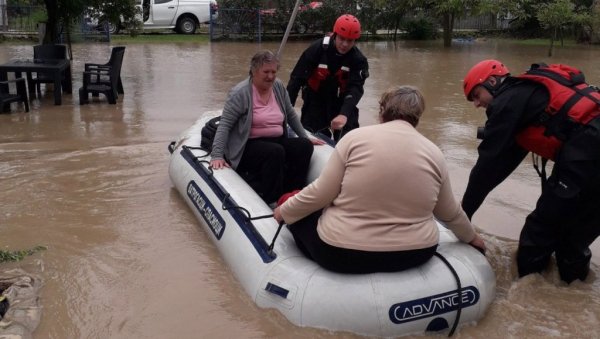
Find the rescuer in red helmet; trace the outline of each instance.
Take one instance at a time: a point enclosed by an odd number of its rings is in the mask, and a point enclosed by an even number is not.
[[[361,31],[360,21],[350,14],[344,14],[337,19],[333,28],[333,33],[312,43],[303,53],[292,71],[287,88],[292,104],[295,104],[298,94],[301,89],[303,102],[301,121],[305,128],[313,132],[320,132],[337,140],[348,131],[359,127],[357,105],[364,92],[364,83],[369,75],[367,59],[355,45],[356,40],[360,37]]]
[[[487,117],[478,149],[479,157],[471,172],[462,205],[468,217],[472,217],[490,191],[502,182],[522,161],[528,153],[532,153],[535,168],[542,179],[542,189],[535,208],[527,217],[520,235],[517,257],[519,276],[544,271],[554,253],[560,277],[567,284],[577,279],[584,280],[588,275],[591,257],[590,245],[600,234],[600,117],[600,94],[596,88],[587,84],[581,71],[570,66],[558,64],[551,65],[535,64],[520,76],[511,76],[508,69],[498,60],[484,60],[475,65],[464,78],[463,86],[465,97],[477,107],[485,108]],[[549,159],[554,162],[550,176],[546,177],[545,165]]]

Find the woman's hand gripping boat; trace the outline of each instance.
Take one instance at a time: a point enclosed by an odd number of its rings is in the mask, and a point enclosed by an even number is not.
[[[272,211],[265,203],[235,171],[228,168],[213,172],[209,165],[210,157],[207,151],[200,148],[201,130],[205,123],[219,112],[208,112],[168,147],[171,152],[169,173],[173,183],[219,250],[225,261],[250,297],[259,307],[276,309],[295,325],[355,333],[363,335],[387,337],[446,330],[451,335],[459,324],[472,324],[482,318],[494,298],[496,286],[495,275],[485,256],[467,244],[459,242],[451,232],[439,223],[440,237],[438,255],[419,267],[395,273],[341,274],[325,270],[304,256],[297,247],[291,234],[286,227],[282,228],[272,248],[270,246],[278,231],[278,223],[271,217]],[[308,182],[317,178],[334,148],[328,145],[315,146]]]

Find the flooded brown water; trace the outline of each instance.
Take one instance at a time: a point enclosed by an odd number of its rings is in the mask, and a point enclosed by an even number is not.
[[[250,56],[261,47],[277,50],[279,44],[221,43],[127,45],[122,73],[126,93],[115,106],[103,101],[79,107],[77,95],[84,62],[105,62],[111,52],[108,44],[83,44],[73,46],[74,95],[64,95],[62,106],[54,106],[51,92],[33,100],[31,113],[0,114],[0,245],[4,249],[23,249],[45,244],[48,249],[18,263],[2,264],[0,270],[18,266],[44,279],[41,297],[43,308],[42,322],[34,333],[35,338],[292,338],[350,338],[354,335],[296,327],[275,311],[260,310],[243,291],[169,180],[167,145],[206,111],[220,109],[228,90],[247,75]],[[380,93],[393,84],[413,84],[423,89],[428,105],[418,130],[439,145],[448,159],[456,198],[462,198],[470,170],[476,159],[476,127],[483,124],[485,115],[463,99],[461,78],[473,63],[488,57],[500,58],[516,73],[537,61],[568,63],[583,68],[590,83],[600,84],[599,47],[557,48],[554,58],[546,58],[547,46],[525,46],[489,41],[455,44],[452,49],[443,49],[440,42],[363,42],[358,45],[370,61],[371,72],[360,107],[363,126],[375,123]],[[473,221],[483,232],[489,248],[488,257],[497,275],[497,296],[485,318],[475,325],[459,328],[455,338],[535,338],[548,337],[599,338],[600,314],[600,245],[594,243],[594,270],[586,282],[576,282],[568,286],[561,283],[555,270],[517,280],[514,259],[518,234],[527,213],[532,209],[539,191],[539,180],[527,159],[514,174],[489,196]],[[286,83],[291,69],[308,42],[292,42],[285,47],[280,76]],[[15,58],[31,58],[32,46],[1,44],[0,63]]]

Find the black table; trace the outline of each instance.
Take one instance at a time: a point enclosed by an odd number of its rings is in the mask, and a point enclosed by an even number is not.
[[[70,62],[68,59],[54,59],[52,60],[13,60],[0,65],[0,80],[7,80],[7,72],[14,72],[16,78],[21,77],[21,73],[26,72],[27,74],[27,78],[30,79],[32,72],[49,74],[53,77],[54,83],[54,97],[55,105],[62,105],[62,90],[66,93],[72,93],[72,80]],[[33,85],[28,83],[29,91],[31,94]]]

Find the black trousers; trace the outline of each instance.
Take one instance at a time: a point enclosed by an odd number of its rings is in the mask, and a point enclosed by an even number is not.
[[[341,131],[335,131],[332,136],[329,128],[331,124],[331,120],[340,114],[340,110],[343,103],[343,99],[337,98],[335,94],[329,95],[314,92],[309,89],[303,90],[303,98],[304,102],[301,111],[301,122],[306,129],[314,133],[321,133],[328,137],[333,137],[336,142],[349,131],[359,127],[359,110],[355,107],[347,120],[346,124]]]
[[[288,226],[292,234],[299,249],[309,258],[316,262],[321,266],[329,270],[342,273],[364,274],[378,272],[393,272],[407,269],[418,266],[426,262],[433,256],[436,251],[437,245],[427,248],[414,250],[400,251],[376,252],[349,249],[332,246],[322,241],[317,232],[317,223],[322,211],[322,209],[304,218],[293,224]]]
[[[591,257],[589,246],[600,234],[600,131],[591,127],[586,127],[567,141],[558,155],[551,175],[543,185],[542,192],[532,213],[528,216],[521,232],[517,257],[519,276],[542,271],[546,268],[553,253],[555,253],[559,273],[562,280],[569,283],[577,279],[584,280],[588,275]]]
[[[248,139],[242,157],[235,171],[260,195],[266,203],[274,203],[284,193],[297,189],[302,189],[305,185],[310,161],[313,151],[313,143],[307,138],[295,138],[279,137],[277,138],[262,138]]]

